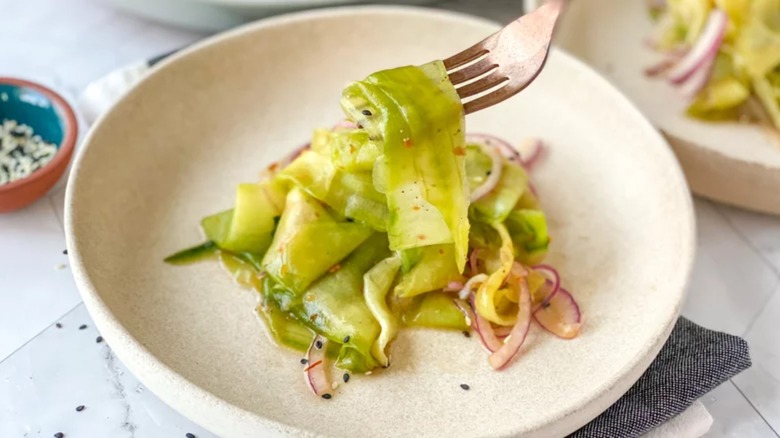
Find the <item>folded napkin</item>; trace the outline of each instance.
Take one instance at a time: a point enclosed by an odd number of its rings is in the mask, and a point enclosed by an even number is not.
[[[665,423],[684,411],[705,394],[751,365],[747,343],[739,337],[703,328],[680,316],[668,340],[648,369],[623,397],[599,416],[569,436],[574,438],[607,437],[638,437]]]

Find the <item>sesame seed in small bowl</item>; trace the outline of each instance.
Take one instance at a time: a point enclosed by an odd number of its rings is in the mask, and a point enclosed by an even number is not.
[[[72,108],[60,95],[46,87],[25,80],[0,76],[0,213],[8,212],[22,208],[32,203],[47,193],[63,174],[72,156],[76,141],[78,128],[76,116]]]

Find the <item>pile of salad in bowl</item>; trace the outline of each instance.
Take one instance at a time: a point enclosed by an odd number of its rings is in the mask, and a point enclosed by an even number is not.
[[[204,218],[201,223],[207,242],[169,256],[166,261],[176,264],[217,257],[237,281],[256,290],[260,298],[257,310],[276,343],[301,351],[305,380],[316,396],[331,399],[333,384],[329,382],[328,363],[348,373],[366,373],[392,364],[392,342],[404,327],[424,327],[476,334],[489,353],[487,364],[498,371],[507,366],[520,351],[532,322],[565,340],[578,335],[581,325],[580,310],[553,267],[541,264],[550,244],[546,219],[527,174],[541,151],[541,142],[535,140],[530,156],[524,160],[513,146],[498,138],[480,134],[466,134],[464,109],[441,61],[380,71],[347,86],[340,101],[347,119],[328,129],[316,129],[311,142],[267,168],[259,181],[238,185],[234,208]]]
[[[656,21],[656,32],[650,40],[651,46],[663,54],[663,58],[658,64],[648,68],[647,73],[652,76],[664,77],[672,84],[680,88],[692,101],[688,109],[689,116],[707,120],[742,120],[765,123],[780,130],[780,0],[651,0],[650,7],[652,15]]]

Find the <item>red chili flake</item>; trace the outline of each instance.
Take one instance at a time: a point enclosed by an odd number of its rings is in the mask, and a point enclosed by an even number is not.
[[[279,163],[275,162],[270,165],[269,164],[268,170],[272,172],[276,172],[279,168]]]
[[[310,316],[310,320],[313,321],[317,320],[318,314],[315,313]]]
[[[420,206],[416,205],[415,204],[412,208],[412,210],[417,211],[418,211],[422,208]]]
[[[328,272],[333,273],[337,272],[341,269],[341,265],[339,264],[337,264],[333,266],[328,270]]]
[[[403,139],[403,143],[404,147],[409,148],[411,148],[413,145],[413,141],[409,138],[407,137]]]
[[[438,252],[440,255],[444,255],[444,253],[445,253],[443,249],[439,249]]]
[[[422,234],[421,234],[417,236],[419,240],[425,240],[426,236]]]
[[[459,146],[454,148],[454,154],[457,156],[465,156],[466,154],[466,152],[464,148]]]
[[[306,372],[319,365],[322,364],[323,361],[322,360],[318,360],[310,365],[304,369],[304,372]]]

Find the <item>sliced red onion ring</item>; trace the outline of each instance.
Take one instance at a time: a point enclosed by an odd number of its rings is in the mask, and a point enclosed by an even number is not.
[[[447,286],[442,289],[445,292],[453,292],[460,291],[464,286],[462,282],[458,281],[450,281]]]
[[[521,159],[521,163],[525,169],[530,171],[538,161],[542,155],[544,151],[544,145],[541,139],[536,138],[532,139],[529,139],[530,145],[530,153],[528,159]]]
[[[674,84],[679,85],[686,81],[696,72],[707,65],[709,59],[714,59],[722,43],[728,23],[728,17],[726,13],[719,9],[713,9],[710,14],[703,30],[697,41],[689,52],[669,71],[668,78]]]
[[[469,264],[470,270],[472,275],[475,275],[477,273],[478,265],[478,258],[480,250],[479,248],[472,250],[472,252],[469,257]]]
[[[520,278],[520,277],[524,277],[528,275],[528,272],[526,268],[520,263],[516,261],[512,263],[511,272],[511,273],[517,277]]]
[[[308,386],[317,396],[321,396],[331,389],[325,367],[325,359],[328,340],[320,335],[316,335],[313,339],[306,355],[307,362],[307,366],[304,370],[304,374],[305,380]]]
[[[548,303],[535,311],[533,315],[535,320],[546,330],[555,335],[564,339],[571,339],[577,336],[580,330],[582,323],[580,310],[572,295],[565,288],[560,288],[554,296],[552,296]]]
[[[356,129],[357,125],[354,123],[348,120],[344,120],[337,122],[332,128],[332,130],[343,129]]]
[[[493,369],[499,370],[506,366],[519,351],[526,338],[530,326],[531,318],[531,302],[529,289],[525,277],[514,280],[519,282],[520,298],[518,305],[518,317],[516,323],[503,343],[500,348],[490,355],[489,362]]]
[[[503,339],[507,337],[511,332],[513,328],[512,326],[496,326],[498,327],[493,327],[494,333],[499,339]]]
[[[470,201],[473,202],[477,201],[487,195],[495,189],[499,182],[502,174],[503,162],[502,156],[497,147],[493,147],[486,145],[483,143],[477,143],[482,150],[486,154],[491,158],[492,163],[490,173],[482,185],[473,190],[470,196]]]
[[[680,56],[670,54],[666,57],[657,63],[645,69],[645,75],[650,77],[654,77],[662,75],[668,71],[677,64],[681,60]]]
[[[480,339],[483,346],[491,353],[497,351],[502,348],[502,343],[495,335],[489,322],[479,315],[475,308],[475,295],[473,292],[470,297],[470,305],[473,311],[472,327],[479,336]]]
[[[519,151],[508,142],[498,137],[488,134],[475,133],[477,134],[466,134],[466,144],[483,144],[492,147],[498,147],[504,155],[511,161],[518,163],[522,162]]]
[[[465,320],[466,324],[473,327],[475,318],[474,313],[469,303],[464,300],[460,299],[454,299],[453,301],[459,309],[463,313]]]
[[[705,65],[704,65],[698,70],[684,83],[679,88],[684,97],[693,98],[697,96],[701,90],[703,90],[709,82],[715,62],[715,56],[707,60]]]
[[[560,276],[555,268],[551,266],[545,264],[533,265],[533,269],[537,271],[542,272],[549,274],[548,282],[550,285],[550,291],[544,299],[534,310],[535,311],[540,307],[547,304],[554,296],[560,288]]]
[[[468,298],[472,292],[472,288],[473,289],[477,283],[482,283],[488,279],[488,275],[483,273],[472,276],[463,286],[458,293],[459,298],[464,300]]]

